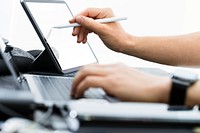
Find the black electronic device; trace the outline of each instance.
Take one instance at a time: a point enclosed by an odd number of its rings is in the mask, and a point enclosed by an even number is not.
[[[41,53],[41,50],[37,50],[25,51],[19,48],[6,44],[6,50],[4,52],[8,57],[9,55],[9,57],[11,61],[12,62],[13,62],[19,71],[24,73],[32,71],[31,70],[31,68],[32,64],[37,56]],[[6,65],[1,56],[0,57],[0,73],[1,75],[5,75],[9,74],[9,71]]]
[[[182,70],[179,70],[175,71],[172,77],[172,86],[170,95],[170,99],[169,104],[172,106],[185,106],[185,97],[186,99],[187,90],[190,86],[198,80],[198,75],[194,73],[187,71]]]
[[[78,70],[82,66],[87,64],[96,63],[98,62],[96,57],[88,42],[83,45],[78,45],[75,37],[71,35],[73,28],[65,28],[61,29],[59,28],[55,28],[56,26],[64,24],[69,23],[68,21],[73,17],[72,11],[64,0],[21,0],[21,4],[36,32],[41,41],[45,48],[45,49],[36,59],[33,63],[32,67],[32,71],[40,71],[45,72],[45,71],[62,74],[66,73],[70,73]]]

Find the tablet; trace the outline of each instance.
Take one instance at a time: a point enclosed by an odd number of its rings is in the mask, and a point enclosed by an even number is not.
[[[66,73],[74,71],[76,71],[82,66],[93,63],[97,63],[98,61],[95,55],[88,42],[85,44],[77,44],[77,38],[73,36],[72,35],[73,28],[72,27],[68,28],[52,28],[58,26],[58,25],[69,24],[69,21],[73,16],[72,12],[67,4],[64,0],[21,0],[21,4],[37,34],[45,48],[45,54],[48,54],[46,55],[40,55],[42,56],[37,58],[48,57],[50,57],[49,58],[59,73]],[[42,63],[41,59],[37,59],[41,61]],[[45,61],[45,59],[42,59],[43,60]],[[45,66],[45,64],[42,65]]]

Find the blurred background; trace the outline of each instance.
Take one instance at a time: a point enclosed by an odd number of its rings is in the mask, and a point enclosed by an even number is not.
[[[65,0],[70,7],[73,13],[76,14],[85,9],[89,7],[94,7],[105,8],[107,7],[112,8],[116,16],[123,16],[128,17],[128,20],[122,21],[120,22],[126,31],[132,34],[140,36],[163,35],[172,35],[183,34],[193,32],[200,31],[200,0],[80,0]],[[28,50],[42,45],[38,37],[33,28],[20,4],[20,0],[0,0],[0,35],[10,40],[10,42],[23,49]],[[157,67],[169,70],[175,69],[173,67],[150,62],[144,60],[114,52],[105,47],[97,35],[91,34],[88,40],[98,59],[100,63],[112,63],[121,62],[131,66],[138,67]]]

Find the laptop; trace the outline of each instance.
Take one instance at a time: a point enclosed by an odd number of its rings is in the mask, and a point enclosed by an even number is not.
[[[133,121],[154,122],[183,123],[200,124],[200,114],[198,109],[175,111],[168,110],[168,104],[141,103],[119,102],[112,102],[106,99],[106,94],[100,89],[92,89],[94,90],[98,90],[97,98],[75,100],[71,100],[67,94],[70,92],[70,87],[73,78],[70,77],[56,76],[34,75],[28,74],[23,75],[14,70],[13,65],[6,59],[6,55],[4,57],[11,72],[19,87],[20,88],[29,89],[33,95],[35,102],[40,103],[44,103],[65,104],[70,112],[69,114],[73,114],[72,117],[76,117],[84,121],[102,120],[117,121]],[[69,41],[68,40],[58,39],[60,34],[62,38],[63,33],[70,32],[70,36],[72,32],[67,29],[57,29],[51,28],[61,24],[62,24],[68,21],[73,15],[69,7],[64,0],[21,0],[21,4],[30,20],[45,48],[44,53],[48,55],[54,64],[59,73],[65,73],[72,72],[77,70],[84,64],[88,64],[97,62],[97,60],[88,43],[87,42],[86,48],[91,54],[92,59],[79,65],[75,64],[70,67],[65,67],[66,64],[61,66],[63,60],[60,60],[60,52],[56,53],[55,51],[60,50],[54,44],[60,44],[55,42],[57,40],[61,40],[61,42]],[[62,20],[63,16],[61,17],[57,14],[58,19],[52,19],[56,21],[49,24],[48,24],[52,17],[51,15],[55,13],[61,9],[63,13],[63,9],[69,13],[70,17],[65,20],[65,22],[59,22],[56,20]],[[40,21],[41,17],[47,17],[45,24],[41,21]],[[1,49],[4,56],[4,47],[1,41]],[[80,54],[83,49],[76,51],[75,54]],[[68,97],[64,100],[60,100],[59,97]],[[54,83],[48,81],[52,80],[59,79]],[[58,90],[58,86],[62,86],[61,90]],[[48,93],[47,91],[43,88],[48,87]],[[39,14],[43,14],[41,16],[35,17]],[[57,94],[59,95],[57,99],[50,99],[53,98],[57,98]],[[72,49],[69,48],[69,54]],[[43,9],[48,9],[46,10],[43,13]],[[64,49],[65,45],[60,48]],[[94,95],[90,96],[94,98]],[[48,27],[45,26],[47,23]],[[62,83],[67,84],[66,86]],[[51,88],[53,85],[54,89]],[[74,56],[69,56],[70,58]],[[61,91],[61,95],[59,94]],[[48,96],[50,92],[50,96]]]
[[[32,74],[23,74],[18,71],[17,67],[12,59],[12,54],[7,49],[7,45],[4,43],[2,38],[0,36],[0,52],[4,61],[8,68],[10,72],[13,79],[13,84],[15,84],[16,89],[21,90],[30,91],[33,96],[34,100],[35,103],[46,104],[52,104],[59,105],[63,104],[65,105],[68,101],[73,100],[70,95],[73,77],[62,76],[54,75],[55,76],[44,75],[38,74],[40,75]],[[110,101],[114,100],[116,99],[108,96],[107,96],[103,90],[99,88],[93,89],[92,88],[85,92],[83,98],[98,99],[106,99]]]
[[[33,63],[32,67],[32,71],[39,72],[44,72],[49,69],[53,72],[59,74],[64,74],[68,73],[75,72],[82,66],[94,63],[99,63],[88,41],[85,45],[77,44],[76,37],[72,36],[73,27],[69,28],[54,28],[60,25],[68,24],[68,22],[73,16],[72,12],[67,3],[63,0],[21,0],[21,4],[32,25],[36,32],[44,47],[44,51],[37,58]]]
[[[200,125],[200,113],[199,108],[195,107],[189,110],[169,110],[168,104],[152,103],[122,102],[112,97],[107,96],[102,89],[92,89],[92,88],[85,92],[84,97],[86,97],[76,100],[71,99],[70,94],[71,84],[74,77],[56,76],[39,75],[27,74],[22,74],[15,69],[13,62],[10,61],[10,54],[5,52],[6,46],[1,37],[0,39],[0,51],[4,61],[8,67],[13,78],[16,89],[21,90],[30,91],[31,94],[35,103],[43,104],[48,105],[62,105],[66,106],[69,112],[69,117],[76,118],[80,120],[80,121],[91,122],[97,121],[97,123],[101,121],[114,122],[127,122],[152,123],[183,124],[196,125]]]

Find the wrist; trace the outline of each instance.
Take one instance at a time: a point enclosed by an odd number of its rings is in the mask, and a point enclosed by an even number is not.
[[[174,106],[188,106],[192,107],[194,105],[194,101],[195,101],[193,96],[195,91],[194,91],[196,87],[194,87],[198,79],[198,75],[194,73],[189,72],[189,71],[178,70],[174,72],[172,78],[172,85],[170,93],[169,104],[169,105]],[[197,92],[196,94],[198,94]]]
[[[200,100],[199,96],[200,92],[200,82],[199,81],[193,84],[193,85],[189,87],[186,94],[186,98],[185,105],[191,107],[195,106],[196,105],[200,105]]]
[[[160,94],[159,97],[159,101],[157,102],[164,103],[168,103],[171,89],[172,83],[172,82],[171,78],[167,78],[165,77],[164,76],[163,81],[160,87],[159,88],[160,93],[158,94]]]
[[[138,43],[140,39],[140,37],[137,37],[127,33],[125,37],[126,37],[122,43],[123,47],[122,45],[119,49],[119,52],[130,55],[134,56],[134,55],[136,52],[136,50],[135,50]]]

